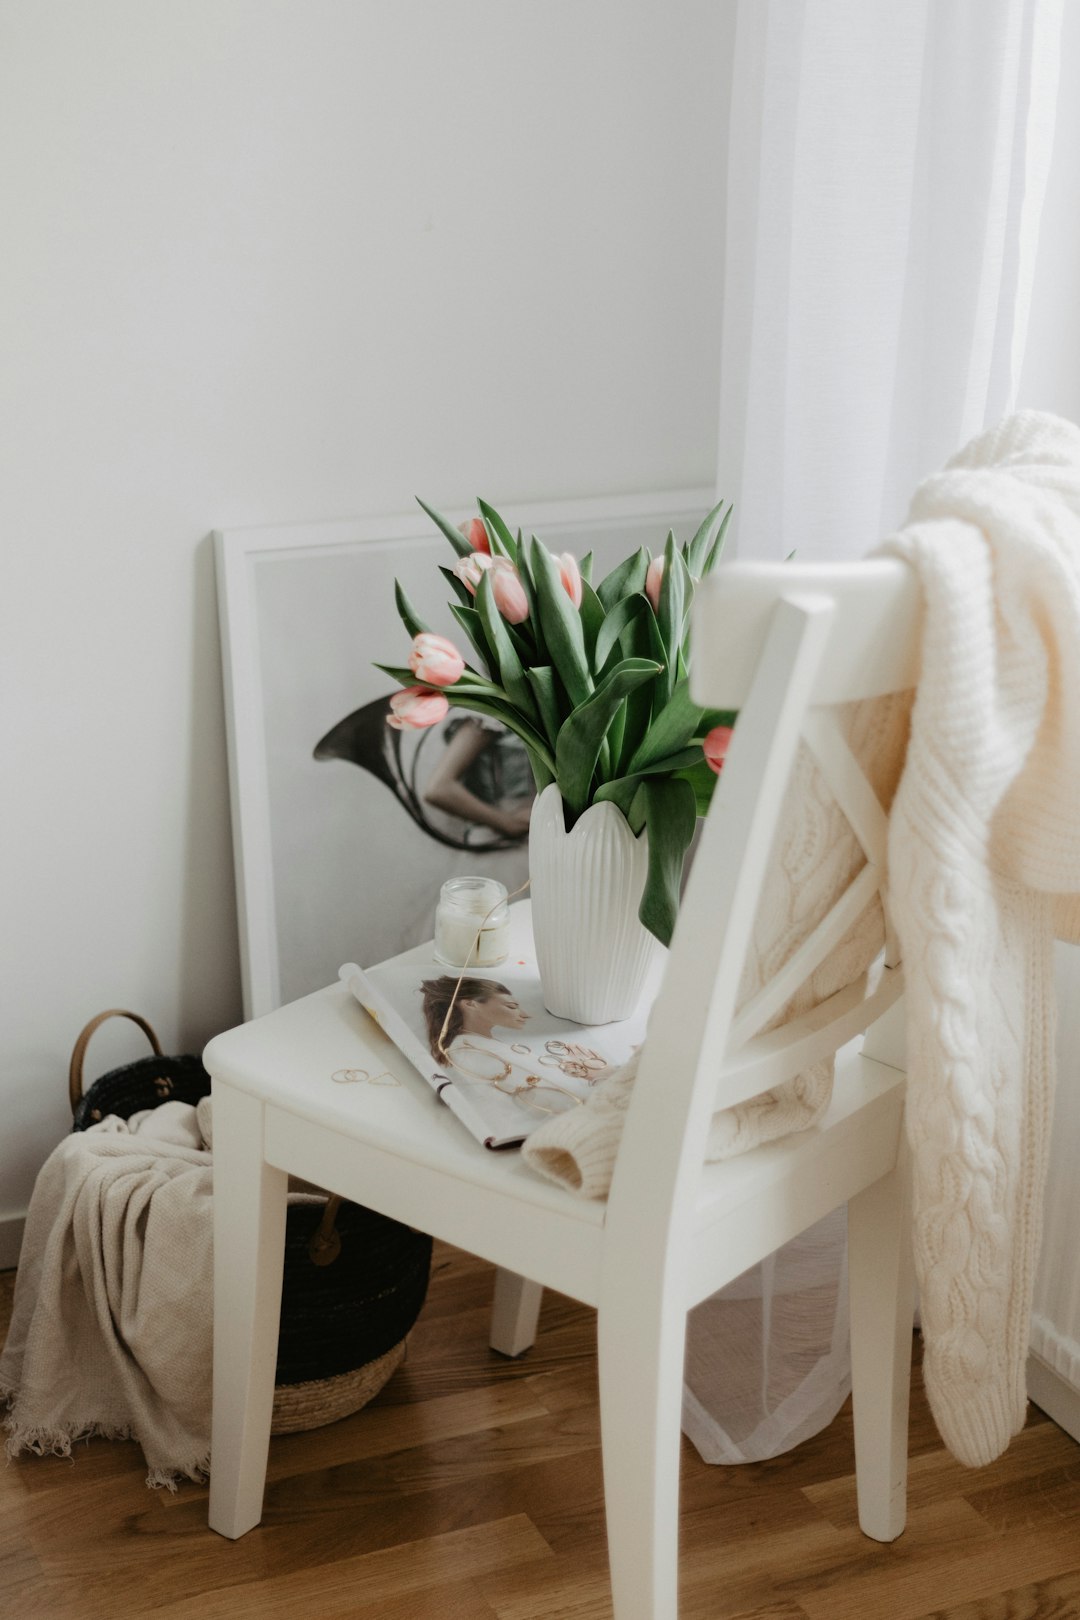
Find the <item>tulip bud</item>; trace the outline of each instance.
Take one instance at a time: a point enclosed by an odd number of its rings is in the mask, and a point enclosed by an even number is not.
[[[432,726],[444,719],[449,711],[448,701],[441,692],[431,692],[419,686],[412,686],[395,693],[390,699],[389,705],[391,712],[387,717],[387,724],[397,730],[422,730]]]
[[[563,585],[574,606],[580,608],[583,594],[583,583],[579,565],[575,557],[568,552],[560,555],[556,559]]]
[[[465,662],[461,654],[450,640],[430,632],[421,632],[414,637],[412,649],[408,661],[409,667],[419,680],[431,685],[446,687],[454,684],[464,672]]]
[[[709,731],[703,741],[703,749],[706,762],[716,774],[720,774],[733,734],[733,728],[721,725]]]
[[[490,554],[490,542],[484,522],[481,518],[476,517],[471,519],[467,519],[458,525],[458,530],[476,552]]]
[[[499,559],[492,572],[492,591],[496,607],[503,618],[510,624],[519,624],[528,617],[529,607],[527,595],[516,570],[506,559]]]
[[[487,554],[477,552],[470,556],[459,558],[454,567],[454,573],[466,586],[471,594],[475,595],[482,573],[493,566],[493,559]]]
[[[664,560],[662,556],[652,560],[648,568],[645,584],[645,592],[655,612],[658,612],[661,587],[664,570]]]

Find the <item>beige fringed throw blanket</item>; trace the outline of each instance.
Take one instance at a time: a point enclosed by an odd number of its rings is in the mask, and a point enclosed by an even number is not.
[[[907,527],[888,545],[918,571],[926,606],[922,671],[902,777],[889,818],[890,907],[901,944],[907,984],[909,1087],[908,1125],[915,1165],[915,1258],[920,1287],[927,1389],[940,1432],[950,1450],[969,1466],[993,1461],[1025,1421],[1028,1325],[1040,1233],[1054,1083],[1052,937],[1080,940],[1080,428],[1049,415],[1027,411],[978,437],[917,491]],[[825,887],[834,898],[838,876],[810,860],[824,826],[813,769],[803,756],[795,768],[780,833],[779,858],[764,900],[740,1000],[789,955],[813,925]],[[632,1064],[605,1083],[584,1107],[544,1123],[524,1145],[526,1163],[585,1196],[606,1195],[633,1077]],[[813,1122],[827,1105],[832,1075],[819,1070],[714,1120],[707,1157],[721,1158]],[[860,971],[873,940],[871,919],[860,938],[849,939],[781,1017],[804,1010]],[[851,745],[870,775],[888,784],[889,735],[858,713]],[[810,883],[810,911],[793,890],[804,880]]]
[[[19,1266],[12,1322],[0,1362],[0,1396],[9,1398],[7,1451],[70,1454],[73,1440],[94,1435],[137,1440],[145,1454],[149,1484],[174,1487],[178,1477],[204,1478],[209,1466],[212,1328],[212,1162],[194,1107],[169,1101],[128,1123],[114,1117],[64,1139],[48,1158],[35,1185]],[[199,1107],[206,1122],[209,1099]]]

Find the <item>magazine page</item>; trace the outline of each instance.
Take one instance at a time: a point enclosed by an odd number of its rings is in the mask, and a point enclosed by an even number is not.
[[[363,971],[350,964],[340,972],[359,1001],[479,1140],[491,1148],[517,1144],[550,1115],[580,1106],[598,1080],[625,1061],[643,1040],[651,998],[644,998],[640,1012],[629,1020],[589,1028],[555,1017],[546,1010],[527,926],[526,918],[512,918],[511,954],[503,964],[472,973],[438,963],[430,948],[421,948]]]

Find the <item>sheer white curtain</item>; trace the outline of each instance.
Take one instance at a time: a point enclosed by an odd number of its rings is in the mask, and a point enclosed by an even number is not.
[[[729,149],[718,490],[735,502],[736,547],[742,557],[859,558],[901,522],[915,485],[975,433],[1012,409],[1023,356],[1041,214],[1053,141],[1063,0],[738,0]],[[707,1461],[731,1463],[775,1455],[815,1433],[834,1417],[849,1390],[844,1222],[836,1216],[703,1305],[690,1317],[683,1427]]]
[[[718,487],[736,500],[738,552],[745,556],[858,557],[901,521],[915,484],[978,430],[1011,409],[1023,355],[1041,213],[1052,146],[1063,0],[741,0],[738,6],[730,135]]]

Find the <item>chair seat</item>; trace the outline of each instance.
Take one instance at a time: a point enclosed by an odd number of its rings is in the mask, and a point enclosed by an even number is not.
[[[214,1076],[257,1098],[267,1106],[264,1150],[267,1162],[410,1225],[437,1231],[441,1237],[501,1266],[505,1245],[527,1240],[535,1230],[535,1280],[588,1303],[595,1303],[605,1205],[576,1197],[526,1168],[517,1149],[485,1150],[355,1000],[345,984],[337,983],[212,1040],[204,1057]],[[399,1083],[335,1082],[332,1074],[345,1068],[366,1069],[373,1076],[388,1076]],[[425,1180],[433,1221],[425,1228],[416,1193],[417,1177]],[[487,1195],[488,1210],[480,1227],[476,1222],[476,1194]],[[413,1165],[413,1180],[401,1175],[404,1162]],[[459,1204],[461,1225],[454,1223]]]
[[[430,1172],[443,1235],[452,1182],[490,1194],[501,1214],[474,1251],[501,1265],[503,1225],[523,1208],[583,1229],[569,1251],[562,1249],[536,1271],[536,1279],[594,1305],[598,1287],[599,1243],[606,1207],[603,1201],[580,1198],[529,1170],[516,1149],[492,1151],[482,1148],[340,982],[214,1039],[205,1056],[215,1075],[267,1103],[266,1160],[393,1216],[417,1222],[414,1195],[407,1210],[397,1203],[393,1182],[403,1161]],[[818,1126],[704,1168],[694,1214],[701,1261],[690,1273],[691,1305],[715,1289],[717,1269],[735,1276],[787,1239],[780,1225],[738,1219],[796,1177],[804,1184],[794,1228],[805,1226],[807,1202],[824,1216],[848,1194],[852,1155],[866,1166],[866,1185],[884,1173],[895,1154],[903,1109],[903,1073],[859,1055],[860,1038],[839,1052],[832,1103]],[[345,1069],[367,1070],[374,1080],[337,1083],[331,1076]]]
[[[574,1197],[526,1169],[516,1149],[488,1150],[481,1147],[359,1004],[344,983],[328,987],[214,1039],[206,1053],[215,1075],[287,1112],[291,1118],[330,1128],[335,1134],[492,1191],[508,1191],[540,1208],[567,1213],[589,1225],[602,1225],[602,1205]],[[352,1067],[398,1082],[334,1082],[333,1073]]]

